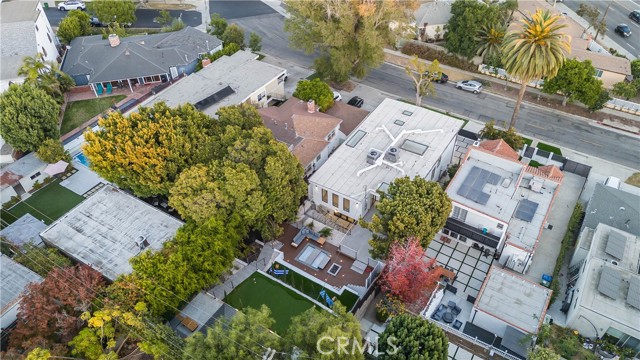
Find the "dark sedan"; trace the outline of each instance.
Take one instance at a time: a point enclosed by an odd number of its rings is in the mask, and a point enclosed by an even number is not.
[[[628,25],[624,24],[620,24],[615,28],[615,32],[619,34],[624,37],[629,37],[631,34],[632,33]]]
[[[361,98],[357,96],[352,97],[347,103],[349,105],[354,106],[358,108],[360,108],[363,106],[364,102],[365,101]]]

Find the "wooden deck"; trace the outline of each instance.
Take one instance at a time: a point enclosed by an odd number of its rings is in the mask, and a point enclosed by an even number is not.
[[[368,266],[362,275],[350,268],[354,264],[355,260],[341,253],[337,247],[327,242],[323,244],[305,238],[299,246],[295,247],[291,245],[293,239],[299,230],[291,225],[286,225],[284,233],[278,240],[285,245],[279,250],[284,253],[284,258],[285,262],[297,268],[302,270],[308,274],[335,287],[340,288],[345,285],[350,284],[362,286],[366,286],[366,280],[370,273],[373,269]],[[320,270],[311,268],[295,259],[301,253],[308,243],[322,249],[330,254],[330,260],[324,268]],[[334,263],[342,267],[335,276],[327,273]]]

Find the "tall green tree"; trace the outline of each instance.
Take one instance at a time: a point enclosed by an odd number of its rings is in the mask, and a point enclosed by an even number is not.
[[[228,25],[226,19],[222,18],[219,13],[213,13],[212,15],[211,13],[210,28],[209,33],[212,35],[216,36],[220,39],[224,33],[225,32]]]
[[[253,32],[250,33],[249,43],[249,47],[253,52],[257,52],[261,50],[262,48],[262,39],[257,33]]]
[[[426,249],[436,233],[444,226],[452,207],[450,199],[438,183],[429,181],[417,175],[413,180],[408,177],[397,178],[393,181],[386,192],[379,192],[381,199],[377,204],[378,213],[375,214],[370,222],[360,220],[361,226],[372,231],[373,237],[369,242],[372,248],[370,252],[374,258],[386,258],[391,245],[395,241],[403,243],[410,237],[418,238],[422,247]]]
[[[88,9],[95,13],[98,18],[102,23],[107,23],[132,24],[136,21],[136,17],[135,13],[136,5],[132,0],[93,0],[88,3]]]
[[[631,69],[632,75],[634,78],[635,79],[640,79],[640,59],[636,59],[631,61]]]
[[[79,19],[75,17],[68,16],[63,18],[58,25],[57,35],[64,43],[68,44],[75,38],[83,35]]]
[[[303,50],[308,54],[318,52],[319,56],[315,59],[315,68],[322,77],[341,82],[348,81],[350,74],[362,79],[372,68],[380,66],[384,60],[383,47],[388,44],[394,44],[398,36],[407,32],[410,19],[412,12],[417,6],[416,1],[395,1],[357,2],[345,0],[323,0],[319,1],[285,0],[285,6],[291,16],[285,20],[285,29],[290,35],[290,46]]]
[[[497,129],[495,126],[495,119],[485,124],[479,135],[484,139],[490,140],[501,139],[505,141],[512,149],[517,150],[521,149],[524,145],[524,139],[519,135],[517,133],[513,127],[506,130]]]
[[[35,151],[47,139],[59,137],[58,118],[60,111],[60,105],[48,93],[26,82],[25,84],[13,84],[4,93],[0,94],[0,128],[3,138],[15,149],[21,151]]]
[[[56,62],[50,61],[45,61],[43,55],[40,53],[33,57],[24,57],[23,63],[18,72],[18,75],[25,76],[25,83],[31,84],[43,90],[61,104],[64,102],[64,93],[71,89],[75,84],[74,80],[67,74],[61,71],[59,66]]]
[[[539,10],[529,17],[525,17],[521,20],[522,24],[519,28],[507,34],[503,42],[502,49],[504,66],[507,72],[521,81],[521,87],[509,127],[515,127],[519,111],[528,83],[534,80],[545,78],[550,80],[555,76],[563,65],[567,54],[571,50],[569,37],[562,32],[566,25],[559,22],[561,15],[554,15],[548,11]]]
[[[252,359],[265,353],[265,349],[269,348],[281,351],[281,341],[279,336],[269,330],[274,325],[275,321],[270,315],[270,309],[264,305],[259,309],[248,308],[236,314],[228,324],[223,324],[223,321],[217,321],[213,327],[208,329],[206,336],[199,332],[187,338],[183,360],[207,360],[211,359],[222,360]]]
[[[438,60],[434,60],[431,64],[427,65],[424,61],[420,60],[416,54],[409,61],[405,69],[405,73],[413,80],[416,92],[416,106],[421,106],[421,101],[424,96],[429,96],[436,97],[436,91],[433,82],[435,79],[439,79],[442,75],[442,69],[440,68]]]
[[[477,35],[484,26],[488,29],[497,28],[503,25],[502,20],[504,16],[504,9],[496,3],[488,4],[482,2],[471,0],[457,0],[451,4],[451,17],[447,25],[447,31],[444,36],[445,44],[445,48],[449,51],[460,55],[470,59],[476,54],[479,46]]]
[[[32,244],[27,244],[22,247],[21,251],[14,258],[14,260],[37,273],[42,277],[46,277],[49,272],[56,268],[63,268],[71,266],[72,262],[66,257],[60,253],[57,249],[53,248],[39,247]]]
[[[327,83],[318,78],[314,78],[313,80],[302,80],[297,83],[296,89],[293,94],[293,96],[304,101],[314,100],[315,104],[320,107],[320,111],[326,111],[334,105],[334,101],[333,92]]]
[[[215,120],[198,111],[190,104],[172,108],[163,103],[157,103],[150,107],[140,107],[137,112],[125,117],[118,112],[113,112],[99,121],[99,129],[94,131],[90,129],[84,134],[86,142],[83,149],[91,164],[91,168],[107,180],[127,189],[131,189],[137,196],[146,197],[154,195],[168,195],[170,189],[180,173],[195,164],[206,163],[212,159],[213,138],[211,134],[216,126]]]
[[[365,356],[359,351],[352,351],[354,347],[362,345],[362,337],[359,323],[353,314],[347,312],[343,305],[338,302],[333,307],[333,314],[325,311],[312,308],[293,318],[285,340],[287,350],[291,353],[295,347],[301,351],[299,358],[320,358],[324,360],[362,360]],[[339,338],[348,339],[348,346],[340,349]]]
[[[379,359],[383,360],[400,359],[420,359],[447,360],[448,356],[448,341],[445,332],[439,327],[433,323],[421,317],[407,314],[402,314],[392,318],[384,331],[378,338],[378,345]]]
[[[612,89],[612,93],[617,96],[625,98],[625,100],[630,100],[628,99],[638,96],[639,89],[631,82],[622,81],[615,84]]]
[[[561,93],[563,97],[562,105],[565,106],[568,101],[578,100],[588,105],[596,98],[602,89],[602,81],[594,77],[595,69],[592,65],[590,60],[581,61],[574,59],[567,59],[564,64],[559,70],[556,76],[550,79],[545,81],[542,90],[546,93],[552,94]]]
[[[172,16],[168,10],[160,10],[159,12],[159,16],[155,17],[153,21],[163,26],[170,24],[173,20]]]
[[[235,24],[230,24],[232,25],[227,26],[224,32],[220,38],[223,42],[225,47],[230,44],[234,43],[238,45],[242,48],[244,48],[245,34],[243,29],[239,25]]]
[[[18,70],[18,75],[23,76],[28,80],[32,81],[36,79],[47,71],[46,64],[42,53],[38,53],[37,55],[32,57],[28,56],[23,58],[22,64]]]
[[[476,41],[478,48],[475,54],[482,57],[485,64],[491,59],[494,59],[501,56],[501,50],[500,50],[506,31],[506,26],[500,24],[488,26],[484,24],[477,33]]]
[[[562,359],[562,357],[554,352],[552,349],[540,346],[538,346],[535,350],[530,352],[528,358],[530,360],[558,360]]]
[[[39,159],[47,163],[52,164],[57,162],[63,160],[69,163],[71,162],[71,157],[69,153],[64,148],[63,144],[57,139],[46,139],[38,149],[36,155]]]

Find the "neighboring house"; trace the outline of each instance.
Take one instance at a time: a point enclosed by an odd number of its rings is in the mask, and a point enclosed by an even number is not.
[[[415,25],[417,29],[417,37],[423,41],[432,40],[442,40],[446,31],[446,26],[452,16],[451,11],[451,6],[454,1],[446,0],[433,0],[435,1],[426,2],[421,4],[414,14],[415,18]]]
[[[330,115],[341,120],[340,129],[345,138],[351,134],[369,114],[369,111],[349,105],[347,103],[340,101],[336,101],[333,106],[326,110],[324,114]]]
[[[0,4],[0,33],[2,37],[0,44],[0,92],[5,91],[12,82],[22,82],[23,77],[18,76],[18,71],[22,64],[25,57],[29,56],[34,57],[40,52],[43,56],[45,61],[55,61],[58,57],[58,42],[40,2],[36,1],[5,1]]]
[[[27,213],[11,224],[0,230],[0,235],[1,237],[17,247],[20,248],[29,243],[41,247],[45,246],[39,234],[48,227],[45,223],[28,213]]]
[[[605,88],[612,88],[615,83],[623,81],[631,74],[631,69],[630,60],[612,55],[605,50],[601,52],[589,51],[590,48],[594,50],[602,48],[594,42],[593,37],[590,33],[596,31],[591,29],[589,33],[585,33],[585,29],[573,19],[563,14],[551,4],[543,0],[518,1],[519,11],[514,12],[512,26],[518,24],[522,14],[533,13],[538,9],[548,10],[553,14],[559,14],[562,18],[562,22],[567,26],[561,31],[570,36],[571,52],[568,57],[577,59],[581,61],[590,60],[592,64],[596,69],[596,77],[602,81]]]
[[[202,291],[195,296],[168,324],[180,337],[185,338],[199,331],[206,335],[208,329],[213,327],[216,321],[220,318],[224,325],[229,322],[237,312],[237,310],[206,292]]]
[[[0,167],[4,166],[14,161],[14,152],[15,152],[12,146],[6,142],[2,136],[0,136]]]
[[[437,236],[443,242],[459,241],[491,255],[500,254],[499,263],[520,273],[525,273],[530,265],[543,229],[547,226],[546,220],[551,206],[557,194],[564,177],[560,169],[552,165],[535,168],[520,162],[518,153],[509,147],[502,139],[482,142],[471,147],[463,159],[459,169],[446,190],[452,201],[453,209],[444,227]]]
[[[112,186],[107,185],[56,221],[40,234],[45,243],[58,248],[67,255],[77,261],[90,266],[112,282],[120,275],[131,273],[132,269],[129,260],[146,249],[160,250],[165,241],[171,240],[183,223],[171,216],[125,192]]]
[[[638,354],[640,347],[640,238],[636,235],[615,228],[605,224],[598,224],[595,228],[585,227],[581,233],[568,272],[569,289],[562,310],[567,312],[567,326],[580,332],[582,336],[593,338],[602,338],[616,345],[633,348]]]
[[[292,97],[278,107],[271,107],[259,109],[264,125],[271,130],[276,139],[286,144],[291,152],[296,156],[305,170],[305,176],[312,174],[327,160],[329,156],[340,144],[345,137],[340,130],[341,119],[332,116],[318,111],[317,107],[313,101],[305,102],[294,97]]]
[[[271,99],[284,99],[284,83],[287,73],[285,69],[257,60],[259,56],[248,51],[239,51],[231,56],[223,56],[201,70],[190,75],[144,102],[140,106],[150,106],[159,101],[163,101],[170,106],[175,106],[187,103],[193,104],[197,109],[213,117],[220,107],[245,103],[264,108]]]
[[[43,279],[37,274],[31,270],[16,262],[4,254],[0,254],[0,331],[2,338],[2,343],[4,343],[8,334],[6,330],[12,327],[16,320],[20,302],[26,291],[29,284],[35,282],[41,282]]]
[[[588,228],[595,229],[600,223],[605,224],[636,236],[640,236],[640,196],[634,194],[597,183],[587,206],[583,223],[582,228]]]
[[[468,321],[476,326],[465,326],[465,333],[474,337],[474,331],[483,332],[488,332],[494,335],[494,340],[498,337],[502,340],[499,345],[494,341],[493,345],[523,359],[527,357],[532,335],[536,335],[545,320],[546,312],[550,302],[552,291],[545,287],[519,276],[509,270],[496,266],[492,266],[489,271],[472,308],[472,312]]]
[[[15,196],[20,196],[32,190],[35,183],[38,182],[42,183],[43,180],[49,176],[43,171],[47,166],[47,164],[36,158],[33,153],[27,155],[4,167],[0,171],[0,199],[3,204],[10,200]]]
[[[187,26],[180,31],[120,38],[114,34],[103,40],[101,35],[78,37],[72,41],[63,59],[61,69],[73,78],[78,86],[89,85],[97,96],[114,87],[120,87],[129,88],[133,93],[133,87],[145,84],[165,82],[175,79],[185,74],[192,74],[203,54],[213,53],[222,49],[222,42],[216,37]]]
[[[434,181],[440,178],[451,162],[457,133],[464,123],[452,117],[420,107],[390,99],[385,99],[351,134],[349,138],[333,153],[325,163],[309,180],[309,197],[318,210],[349,222],[354,222],[365,215],[379,198],[378,190],[385,191],[391,182],[397,178],[406,176],[413,177],[418,176]]]

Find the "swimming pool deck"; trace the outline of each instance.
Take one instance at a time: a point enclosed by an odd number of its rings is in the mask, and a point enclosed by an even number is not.
[[[101,184],[109,183],[97,174],[84,165],[77,159],[74,157],[73,163],[74,168],[78,170],[76,173],[61,182],[60,185],[70,190],[79,195],[85,195],[92,189],[97,188]]]

